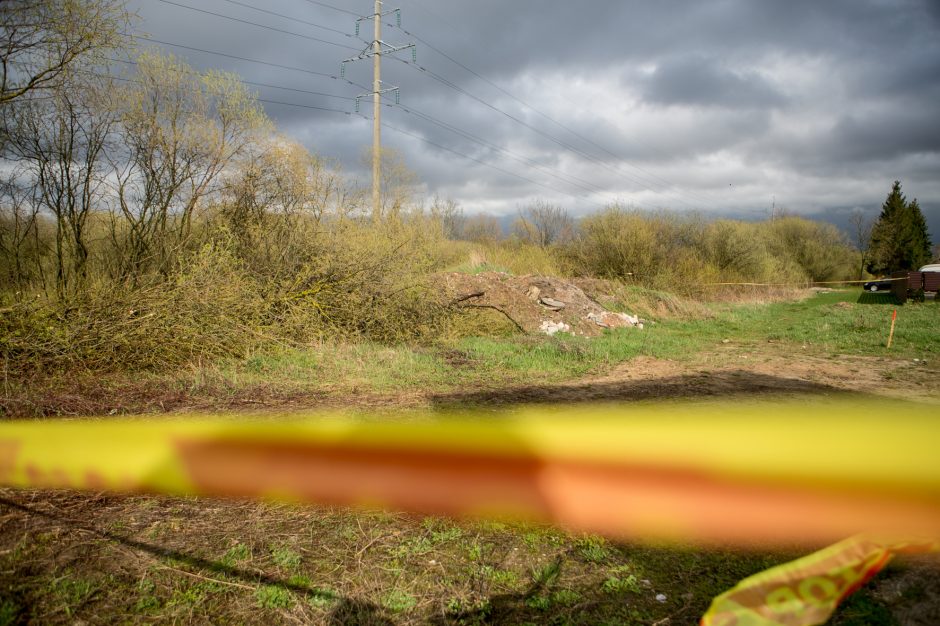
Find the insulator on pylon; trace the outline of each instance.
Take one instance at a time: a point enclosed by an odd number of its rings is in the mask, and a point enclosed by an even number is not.
[[[355,25],[355,35],[358,37],[360,33],[360,23],[357,21]]]
[[[341,78],[345,78],[345,63],[342,63],[341,66],[341,70],[340,74]]]
[[[400,29],[402,21],[401,18],[401,13],[400,9],[396,9],[396,19],[397,25]]]
[[[416,47],[413,46],[412,49],[412,57],[413,63],[416,63]]]
[[[400,104],[400,92],[397,88],[395,91],[395,101],[396,105],[399,104]]]

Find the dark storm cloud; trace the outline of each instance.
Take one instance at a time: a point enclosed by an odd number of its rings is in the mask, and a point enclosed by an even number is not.
[[[772,108],[781,106],[787,99],[762,77],[754,72],[737,72],[720,66],[699,56],[668,60],[658,67],[646,82],[644,99],[653,104],[699,106],[709,107],[716,106],[735,109]]]
[[[548,4],[531,0],[401,0],[403,27],[418,38],[418,67],[387,58],[382,69],[386,85],[400,85],[403,109],[382,109],[385,122],[426,141],[387,128],[385,145],[400,150],[432,193],[451,194],[467,207],[510,213],[524,200],[555,193],[472,160],[476,160],[559,190],[554,198],[571,207],[593,207],[600,197],[652,205],[684,206],[677,196],[707,198],[706,209],[760,213],[775,194],[794,210],[820,213],[848,206],[879,206],[895,177],[925,206],[940,206],[936,166],[940,161],[940,138],[935,121],[940,88],[940,5],[934,0],[830,0],[760,0],[629,2],[614,0]],[[186,5],[296,33],[281,33],[152,0],[134,0],[142,19],[140,28],[158,39],[304,70],[279,68],[185,49],[170,49],[200,68],[218,67],[239,73],[245,80],[292,88],[254,87],[264,100],[343,110],[351,115],[272,103],[264,105],[281,130],[321,154],[340,159],[348,171],[360,172],[360,155],[370,140],[369,123],[353,114],[351,98],[371,89],[371,65],[367,62],[348,63],[346,79],[339,78],[339,63],[367,45],[352,36],[356,17],[301,0],[272,0],[251,5],[295,18],[279,18],[224,0],[174,0]],[[371,12],[372,0],[330,0],[326,3],[360,14]],[[409,34],[387,27],[382,38],[392,43],[413,41]],[[604,190],[590,194],[569,182],[574,176]]]
[[[846,116],[839,121],[828,138],[830,149],[826,152],[835,159],[855,161],[885,161],[913,153],[940,152],[940,124],[937,119],[937,109],[914,111],[892,110],[869,116]]]

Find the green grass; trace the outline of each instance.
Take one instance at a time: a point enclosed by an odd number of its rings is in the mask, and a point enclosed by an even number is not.
[[[251,549],[246,545],[241,543],[237,543],[227,550],[221,560],[221,564],[225,566],[230,567],[238,564],[249,559],[251,556]]]
[[[510,269],[504,266],[498,265],[491,265],[485,262],[475,264],[468,262],[447,269],[449,271],[465,274],[474,275],[480,274],[486,272],[497,272],[509,274],[512,273]]]
[[[930,301],[921,303],[913,302],[898,306],[890,295],[877,296],[852,290],[820,294],[803,303],[779,303],[771,306],[753,323],[758,324],[760,319],[774,325],[765,331],[766,336],[796,343],[807,344],[818,350],[867,355],[890,355],[906,357],[940,356],[940,302]],[[890,353],[886,346],[894,309],[898,312],[893,343]]]
[[[399,590],[392,590],[385,595],[382,600],[382,605],[392,611],[397,613],[412,610],[417,604],[417,598],[409,593]]]
[[[604,538],[596,536],[587,536],[577,541],[578,553],[587,561],[595,563],[600,563],[606,560],[610,555],[610,551]]]
[[[13,602],[9,600],[2,600],[0,603],[0,626],[11,626],[17,622],[19,611],[19,607]]]
[[[262,585],[255,590],[255,598],[258,606],[262,608],[271,609],[281,609],[290,607],[293,603],[293,599],[291,593],[283,587],[276,585]]]
[[[279,384],[301,388],[340,385],[345,388],[365,388],[382,391],[392,391],[419,384],[439,384],[446,379],[447,372],[442,360],[434,354],[405,347],[383,346],[371,343],[343,344],[325,343],[307,350],[286,349],[273,353],[255,355],[243,361],[229,361],[220,366],[218,374],[225,380],[247,384],[275,381]]]
[[[288,547],[284,546],[274,546],[271,551],[272,559],[275,564],[282,569],[293,570],[299,567],[301,562],[301,558],[300,554]]]
[[[80,607],[90,599],[97,590],[97,585],[88,579],[75,577],[69,574],[54,581],[53,586],[54,593],[59,599],[67,616],[71,616],[76,609]]]
[[[605,593],[614,594],[618,594],[626,592],[637,594],[641,592],[639,581],[635,574],[631,573],[632,568],[628,566],[620,566],[611,570],[605,579],[602,584],[602,589]]]

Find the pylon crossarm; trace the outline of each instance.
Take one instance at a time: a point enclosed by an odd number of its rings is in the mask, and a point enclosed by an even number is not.
[[[390,45],[380,40],[378,42],[381,50],[377,52],[372,49],[374,42],[369,44],[369,47],[363,50],[358,56],[343,60],[343,63],[352,62],[372,58],[378,54],[379,55],[389,54],[408,49],[416,48],[414,43],[397,46]]]
[[[348,58],[343,60],[342,63],[352,62],[365,59],[370,57],[375,53],[371,51],[372,43],[369,43],[365,49],[357,56]]]

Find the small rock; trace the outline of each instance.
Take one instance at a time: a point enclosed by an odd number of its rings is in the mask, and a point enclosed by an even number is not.
[[[915,358],[912,360],[916,363],[919,363],[921,359]]]
[[[660,594],[656,594],[655,598],[658,602],[662,603],[666,602],[667,598],[666,594],[658,593]]]
[[[722,341],[723,344],[727,344],[730,343],[730,339],[724,338]]]
[[[550,297],[546,296],[541,296],[538,301],[543,305],[550,309],[555,311],[563,309],[566,305],[565,303]]]
[[[563,322],[557,322],[546,320],[540,324],[540,331],[551,336],[559,332],[570,332],[571,329],[569,325]]]

